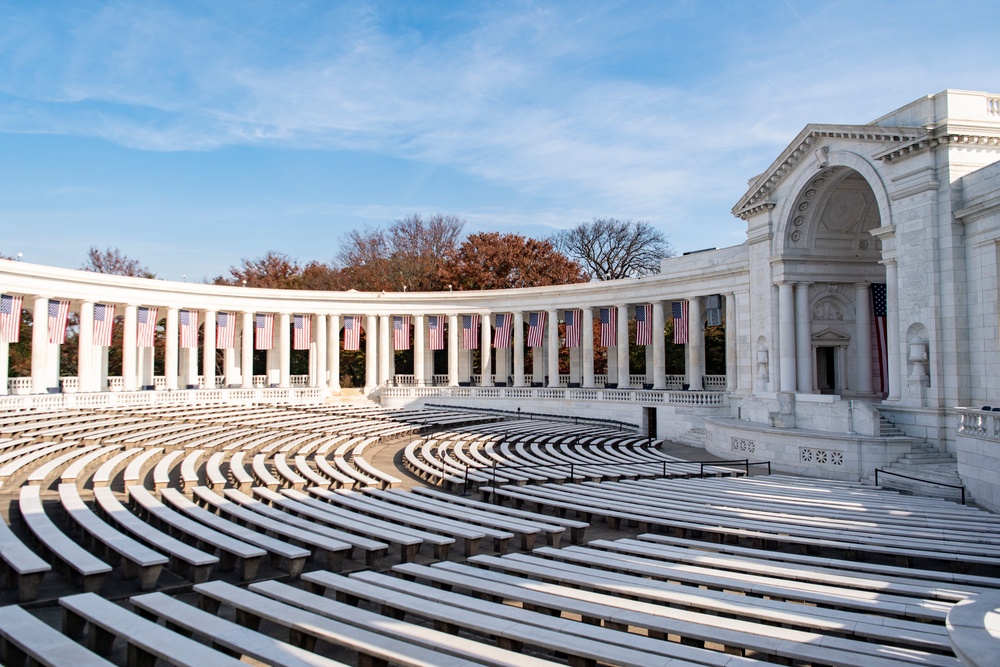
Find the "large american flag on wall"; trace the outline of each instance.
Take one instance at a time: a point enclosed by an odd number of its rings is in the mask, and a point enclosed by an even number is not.
[[[312,317],[309,315],[299,315],[293,315],[293,349],[298,350],[306,350],[310,349],[311,343],[311,327]]]
[[[580,347],[581,339],[581,328],[582,310],[577,309],[575,310],[566,310],[564,314],[565,330],[565,339],[567,348],[575,348]]]
[[[689,306],[687,300],[679,302],[672,302],[673,330],[673,343],[678,344],[685,344],[689,342],[688,328],[689,316]]]
[[[0,342],[14,343],[19,342],[19,335],[23,298],[22,296],[0,295]]]
[[[429,350],[441,350],[445,349],[445,316],[432,315],[428,316]]]
[[[48,303],[48,317],[49,343],[60,344],[65,343],[66,331],[70,302],[50,299]]]
[[[512,337],[512,314],[508,313],[496,314],[495,321],[494,348],[510,348]]]
[[[156,307],[140,307],[137,308],[137,335],[136,346],[149,348],[154,347],[155,333],[158,310]]]
[[[468,350],[479,349],[479,335],[480,315],[463,315],[463,348]]]
[[[538,312],[531,312],[529,315],[529,325],[527,343],[528,347],[540,347],[543,345],[547,313],[543,310]]]
[[[652,345],[652,304],[641,305],[635,306],[636,334],[636,345]]]
[[[254,335],[255,349],[260,350],[268,350],[272,349],[273,341],[273,314],[269,313],[256,313],[255,318]]]
[[[216,335],[216,349],[234,349],[235,343],[236,317],[236,313],[228,312],[217,312]]]
[[[410,315],[405,316],[393,316],[393,350],[410,350]]]
[[[198,348],[198,340],[199,316],[198,311],[184,309],[179,311],[180,347],[184,349],[193,349]]]
[[[601,308],[599,313],[600,321],[600,341],[602,346],[608,347],[617,345],[617,308],[611,307],[609,308]]]
[[[349,350],[356,351],[360,349],[360,342],[361,320],[361,316],[344,316],[344,350]]]
[[[872,308],[874,316],[872,322],[874,330],[874,340],[876,344],[877,357],[880,385],[880,391],[885,394],[888,389],[888,364],[887,341],[887,290],[885,284],[872,284],[870,288]]]
[[[115,305],[97,303],[94,307],[93,330],[93,344],[97,346],[110,346],[111,344],[115,311]]]

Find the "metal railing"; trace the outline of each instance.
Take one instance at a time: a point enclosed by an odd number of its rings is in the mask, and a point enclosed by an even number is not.
[[[961,494],[961,501],[962,505],[966,505],[966,494],[964,485],[958,485],[931,481],[924,479],[875,468],[875,485],[880,487],[879,480],[879,474],[904,478],[910,480],[919,482],[935,486],[960,489]]]
[[[520,410],[507,410],[496,408],[486,408],[473,406],[426,403],[425,407],[446,410],[466,411],[494,415],[498,415],[514,419],[564,422],[571,422],[578,426],[580,423],[587,424],[606,425],[621,430],[637,431],[638,426],[627,422],[599,418],[581,417],[577,416],[527,412]]]
[[[767,475],[771,474],[771,461],[751,462],[747,459],[741,459],[737,460],[709,461],[693,461],[690,463],[699,463],[701,473],[704,477],[704,470],[706,466],[718,466],[723,467],[731,465],[740,465],[744,466],[744,471],[745,475],[749,476],[749,472],[750,466],[766,466],[767,470]]]

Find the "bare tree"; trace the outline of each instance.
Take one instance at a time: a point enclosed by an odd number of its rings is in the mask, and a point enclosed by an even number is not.
[[[283,253],[268,250],[264,255],[254,258],[243,258],[240,265],[229,267],[229,276],[220,275],[214,278],[212,282],[217,285],[241,285],[251,287],[282,289],[297,289],[301,287],[302,269],[296,260]]]
[[[117,247],[100,250],[95,246],[91,246],[88,252],[87,261],[81,266],[81,270],[106,274],[132,277],[155,278],[155,274],[145,267],[138,261],[123,254]]]
[[[418,213],[395,221],[386,229],[369,229],[349,232],[343,239],[337,259],[342,269],[346,283],[358,290],[381,290],[402,291],[406,289],[423,291],[444,289],[439,276],[441,267],[454,259],[465,221],[457,216],[437,214],[425,219]]]
[[[605,280],[639,277],[658,273],[661,259],[672,256],[675,252],[664,235],[647,221],[620,220],[613,218],[595,218],[589,223],[583,223],[572,229],[561,232],[553,237],[553,243],[569,257],[579,261],[594,280]]]

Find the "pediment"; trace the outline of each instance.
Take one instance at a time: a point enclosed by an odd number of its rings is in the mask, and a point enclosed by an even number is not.
[[[894,146],[912,143],[928,134],[925,128],[883,127],[868,125],[823,125],[811,124],[806,126],[763,173],[751,180],[749,188],[732,210],[734,216],[745,219],[760,208],[775,205],[771,195],[779,184],[802,163],[811,164],[813,169],[827,167],[825,148],[819,145],[823,138],[845,139],[866,142],[875,142]]]
[[[825,329],[813,334],[811,339],[813,344],[833,345],[835,346],[850,344],[850,337],[844,335],[831,329]]]

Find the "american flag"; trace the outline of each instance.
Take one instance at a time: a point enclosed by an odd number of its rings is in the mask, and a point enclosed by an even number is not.
[[[479,333],[480,315],[465,315],[463,318],[463,348],[468,350],[479,349]]]
[[[98,303],[94,306],[93,329],[93,344],[97,346],[111,346],[113,324],[115,313],[115,306],[111,305]]]
[[[50,299],[48,303],[48,317],[49,343],[61,344],[65,343],[66,330],[69,311],[70,302]]]
[[[600,308],[601,345],[606,347],[617,346],[617,308],[613,307],[609,308]]]
[[[180,347],[184,349],[194,349],[198,348],[199,311],[181,309],[179,312],[180,336]]]
[[[345,316],[344,321],[344,350],[360,350],[360,344],[361,316]]]
[[[871,299],[874,316],[872,324],[874,328],[874,338],[877,349],[877,357],[881,392],[886,394],[888,386],[888,373],[887,332],[887,290],[885,284],[872,284],[870,287]]]
[[[578,309],[576,310],[566,310],[564,314],[566,347],[569,348],[575,348],[580,347],[581,339],[581,327],[582,311]]]
[[[406,316],[393,316],[393,350],[410,350],[410,316]]]
[[[441,350],[445,349],[445,337],[444,333],[445,325],[445,316],[428,316],[429,346],[429,350]]]
[[[216,349],[234,349],[235,345],[236,313],[228,312],[217,312],[216,335]]]
[[[688,329],[688,316],[689,308],[687,300],[680,302],[672,302],[673,330],[673,344],[685,344],[689,342]]]
[[[154,347],[155,333],[158,309],[155,307],[138,307],[137,312],[137,336],[136,345],[139,347]]]
[[[0,295],[0,341],[4,342],[13,343],[19,342],[19,335],[23,298],[22,296]]]
[[[636,334],[636,345],[652,345],[652,304],[646,304],[644,305],[635,306]]]
[[[496,314],[495,321],[494,348],[508,348],[511,346],[512,334],[512,314],[508,313]]]
[[[541,347],[543,344],[545,330],[546,312],[541,311],[529,313],[529,325],[527,343],[528,347]]]
[[[308,315],[293,315],[293,349],[298,350],[306,350],[310,349],[311,342],[311,324],[312,318]]]
[[[255,325],[254,329],[255,349],[260,350],[268,350],[272,349],[273,341],[273,314],[256,313],[255,318]]]

